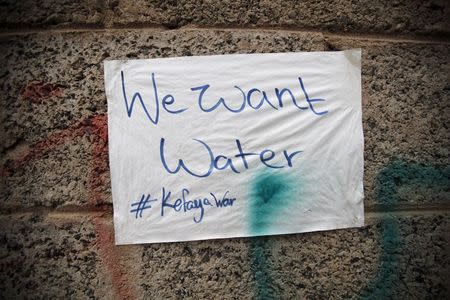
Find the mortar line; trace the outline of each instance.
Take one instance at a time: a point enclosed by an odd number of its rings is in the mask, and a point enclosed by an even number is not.
[[[37,206],[39,207],[22,207],[12,206],[0,208],[0,215],[33,214],[51,214],[55,213],[60,214],[82,214],[89,215],[108,214],[112,214],[113,212],[112,204],[106,204],[101,206],[96,207],[88,206],[71,206],[56,208],[56,209],[49,207]]]
[[[383,212],[370,212],[366,211],[365,214],[365,218],[366,220],[373,219],[381,219],[384,217],[389,216],[398,217],[396,218],[405,217],[423,216],[440,215],[445,215],[450,213],[450,209],[431,209],[427,210],[423,209],[424,210],[407,210]]]
[[[23,28],[16,30],[0,30],[0,37],[17,36],[23,35],[38,34],[46,34],[69,33],[76,33],[103,32],[107,33],[116,31],[139,30],[147,30],[164,31],[173,30],[161,25],[153,25],[149,24],[144,27],[135,26],[128,27],[118,26],[114,27],[92,26],[73,26],[54,28],[37,27],[33,28]]]
[[[55,209],[44,207],[32,207],[19,210],[15,209],[4,209],[0,211],[0,216],[13,216],[33,214],[38,214],[52,216],[69,216],[71,215],[112,217],[113,213],[112,205],[94,209],[87,207],[80,207],[76,209],[73,207],[67,208]],[[429,206],[427,207],[420,207],[400,208],[388,210],[381,210],[365,209],[365,217],[381,217],[385,215],[403,215],[408,216],[419,215],[442,214],[446,214],[450,213],[450,206]]]
[[[419,35],[409,34],[392,34],[372,33],[368,32],[364,33],[360,32],[344,32],[342,33],[332,32],[328,30],[322,30],[313,28],[301,27],[277,27],[261,26],[257,27],[249,26],[226,26],[222,27],[206,26],[199,26],[187,25],[179,28],[179,29],[190,30],[215,30],[230,31],[234,30],[247,31],[266,31],[273,32],[280,31],[290,33],[305,33],[322,34],[325,38],[328,37],[353,39],[377,41],[394,42],[398,43],[402,42],[405,43],[428,44],[450,44],[450,37],[443,37],[431,36],[427,37]]]
[[[423,206],[417,205],[418,206],[410,205],[398,205],[392,206],[380,204],[376,204],[365,207],[365,213],[386,213],[405,212],[403,211],[410,212],[433,211],[433,210],[440,211],[440,210],[445,211],[450,211],[450,205],[444,204],[437,204],[435,205],[431,204]]]
[[[16,36],[34,34],[76,33],[102,32],[107,33],[118,31],[138,30],[143,31],[149,30],[160,31],[175,31],[179,30],[192,31],[208,31],[212,30],[225,31],[272,32],[303,33],[321,34],[326,38],[339,38],[361,40],[385,42],[398,43],[423,44],[450,44],[450,38],[442,36],[425,36],[410,34],[389,34],[364,32],[349,32],[339,33],[311,28],[301,27],[282,27],[260,26],[231,26],[229,25],[221,27],[215,26],[202,26],[190,24],[172,29],[162,25],[140,23],[138,24],[130,24],[122,26],[111,26],[107,27],[95,26],[78,26],[55,28],[27,28],[16,30],[4,31],[0,31],[0,37]]]

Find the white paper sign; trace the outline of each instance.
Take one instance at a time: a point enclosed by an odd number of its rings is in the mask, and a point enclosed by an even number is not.
[[[360,49],[340,52],[324,52],[205,56],[105,62],[105,81],[108,107],[109,148],[116,244],[166,242],[293,233],[362,226],[364,222],[363,193],[363,141],[361,109]]]

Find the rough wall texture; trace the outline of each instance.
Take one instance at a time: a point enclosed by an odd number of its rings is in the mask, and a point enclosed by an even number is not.
[[[0,298],[114,298],[119,299],[188,298],[331,299],[352,298],[375,299],[450,299],[450,114],[449,5],[447,1],[354,1],[348,0],[318,1],[143,1],[102,0],[12,1],[0,1],[0,86],[0,158]],[[283,236],[114,247],[107,146],[106,109],[103,81],[103,59],[148,58],[212,54],[336,50],[356,47],[363,48],[362,78],[363,82],[363,121],[365,137],[365,204],[367,224],[364,228]]]

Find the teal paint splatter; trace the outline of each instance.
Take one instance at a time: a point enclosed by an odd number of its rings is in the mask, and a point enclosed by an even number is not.
[[[436,190],[446,193],[450,192],[450,166],[439,167],[400,160],[394,160],[381,171],[377,177],[376,195],[379,202],[387,206],[395,205],[402,200],[398,192],[400,188],[407,186]],[[251,186],[250,209],[250,229],[253,234],[265,234],[270,227],[272,220],[276,219],[278,212],[294,198],[288,195],[296,195],[295,188],[297,182],[293,182],[283,174],[275,173],[263,173],[255,179]],[[399,280],[400,260],[403,244],[396,217],[388,213],[381,220],[379,227],[381,239],[380,244],[381,250],[380,265],[376,279],[367,286],[360,294],[360,299],[388,299],[392,297],[395,284]],[[251,270],[255,277],[255,299],[276,299],[271,277],[276,276],[268,258],[271,248],[270,239],[264,238],[252,238],[250,245],[250,254]],[[267,206],[260,205],[261,203],[268,204]]]
[[[377,177],[376,193],[377,199],[380,203],[387,205],[396,204],[402,200],[398,192],[399,187],[409,186],[411,189],[420,187],[427,191],[427,195],[431,195],[430,190],[434,192],[442,191],[447,193],[450,192],[450,166],[444,167],[438,167],[400,160],[395,160],[388,165],[381,171]]]
[[[298,183],[286,174],[278,171],[266,171],[255,177],[250,186],[249,201],[249,231],[251,235],[259,235],[270,234],[270,230],[276,225],[276,222],[283,210],[289,209],[288,207],[293,201],[297,200]],[[269,258],[271,246],[270,239],[266,238],[252,238],[250,245],[250,254],[251,270],[254,275],[255,285],[255,299],[277,299],[272,284],[273,271]]]
[[[252,238],[250,245],[250,266],[251,270],[254,275],[255,285],[254,289],[255,293],[254,298],[263,300],[276,299],[274,291],[272,287],[272,279],[273,273],[270,262],[268,257],[270,252],[271,246],[270,240],[267,238],[261,237]]]
[[[380,263],[376,279],[367,286],[365,290],[361,293],[360,298],[366,300],[389,299],[393,292],[393,288],[395,284],[399,279],[400,251],[401,251],[402,243],[396,217],[391,215],[387,215],[380,221],[380,232],[381,238],[380,245],[382,253],[380,257],[381,265]]]
[[[450,192],[450,166],[444,167],[439,167],[400,160],[395,160],[385,167],[378,175],[376,180],[377,184],[376,191],[377,200],[384,205],[389,206],[397,204],[401,199],[398,192],[401,187],[410,186],[414,188],[422,187],[428,190],[441,190],[445,192]],[[391,214],[387,214],[381,219],[380,226],[380,232],[381,238],[380,245],[382,253],[380,259],[381,262],[376,279],[361,292],[360,298],[366,300],[390,298],[393,294],[395,283],[399,279],[400,261],[400,256],[403,244],[396,217]]]
[[[262,235],[270,233],[270,228],[274,225],[278,215],[283,210],[296,198],[297,192],[296,183],[286,174],[279,172],[273,171],[269,172],[267,171],[260,174],[252,181],[249,198],[249,230],[251,235]]]

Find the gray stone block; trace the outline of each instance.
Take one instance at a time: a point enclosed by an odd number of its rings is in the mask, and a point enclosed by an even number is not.
[[[78,217],[70,219],[59,219],[49,218],[36,214],[25,214],[23,215],[0,216],[1,229],[0,234],[0,298],[7,299],[20,299],[31,298],[35,299],[64,298],[97,298],[111,295],[111,283],[108,275],[105,275],[100,256],[96,247],[96,233],[90,220],[84,217]]]
[[[450,121],[450,92],[448,80],[448,49],[446,45],[433,44],[399,43],[336,38],[327,37],[327,43],[331,49],[338,50],[358,47],[363,49],[362,70],[363,92],[363,123],[365,139],[365,186],[366,204],[374,204],[384,206],[400,205],[412,206],[424,204],[447,204],[450,196],[450,137],[447,132]]]
[[[217,26],[250,26],[299,27],[304,29],[325,30],[339,32],[413,33],[421,34],[436,33],[448,33],[450,9],[446,1],[355,1],[338,0],[330,1],[272,1],[268,0],[256,1],[233,0],[200,2],[191,0],[177,1],[146,1],[142,0],[132,1],[121,0],[116,2],[112,2],[110,6],[111,13],[105,19],[106,23],[123,26],[133,24],[162,24],[170,28],[175,28],[186,25]]]
[[[364,228],[360,228],[267,237],[126,246],[114,246],[110,236],[112,232],[111,214],[101,219],[84,214],[56,214],[26,213],[0,216],[1,233],[0,258],[0,297],[5,298],[23,298],[31,295],[35,298],[126,297],[134,295],[138,298],[177,298],[181,297],[210,298],[220,295],[224,298],[244,298],[265,297],[288,298],[327,298],[331,299],[356,298],[387,299],[420,298],[444,299],[449,296],[448,283],[450,262],[448,255],[450,241],[447,233],[450,228],[450,214],[425,212],[414,215],[401,213],[369,215]]]
[[[7,29],[14,30],[24,28],[60,26],[99,26],[103,23],[104,15],[106,8],[106,2],[103,0],[78,0],[74,1],[62,0],[43,1],[35,0],[27,0],[21,1],[7,0],[2,2],[0,13],[0,18],[3,30]]]
[[[266,237],[148,245],[144,246],[141,260],[138,264],[141,268],[139,281],[144,294],[142,298],[176,298],[180,297],[213,298],[218,295],[227,299],[238,298],[325,299],[362,298],[366,297],[372,299],[437,298],[444,299],[449,292],[446,282],[450,265],[446,253],[449,243],[447,234],[450,224],[450,214],[408,217],[404,216],[386,216],[381,219],[369,218],[366,228]]]
[[[427,34],[448,34],[450,9],[448,4],[445,0],[409,1],[387,1],[375,2],[367,0],[361,1],[338,0],[328,1],[271,1],[267,0],[257,1],[234,0],[201,2],[190,0],[177,1],[141,0],[130,1],[124,0],[108,1],[104,0],[50,1],[13,1],[9,0],[3,3],[0,13],[3,28],[12,29],[44,27],[94,27],[162,25],[171,28],[177,28],[185,25],[245,27],[273,27],[296,28],[342,32],[402,33]]]

